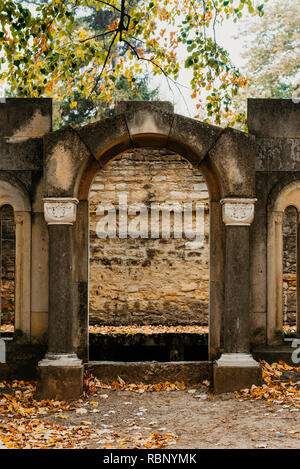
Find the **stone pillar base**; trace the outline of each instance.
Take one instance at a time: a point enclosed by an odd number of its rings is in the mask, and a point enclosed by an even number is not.
[[[214,393],[218,394],[242,389],[249,388],[253,385],[260,385],[262,381],[262,371],[259,365],[250,354],[236,353],[225,353],[214,363],[213,372]]]
[[[83,388],[83,365],[81,360],[79,360],[75,354],[46,354],[45,358],[38,363],[38,372],[37,395],[38,399],[70,400],[77,399],[81,396]]]

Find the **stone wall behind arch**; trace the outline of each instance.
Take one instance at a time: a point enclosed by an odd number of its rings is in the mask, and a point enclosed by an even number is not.
[[[202,174],[182,157],[168,150],[138,149],[125,153],[109,163],[98,173],[91,188],[90,197],[90,323],[109,324],[208,324],[209,256],[209,204],[207,188]],[[96,234],[96,225],[100,218],[95,212],[100,202],[110,202],[117,206],[119,192],[128,192],[128,204],[143,202],[148,208],[152,202],[162,203],[167,201],[183,203],[192,201],[195,207],[196,201],[204,204],[205,238],[203,247],[199,249],[188,249],[186,244],[189,240],[184,238],[154,239],[149,238],[143,239],[99,239]]]

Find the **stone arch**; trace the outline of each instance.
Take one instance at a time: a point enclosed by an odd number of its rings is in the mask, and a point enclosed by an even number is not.
[[[122,151],[119,151],[119,142],[115,142],[115,145],[111,146],[107,152],[105,151],[101,154],[97,160],[88,160],[86,165],[79,175],[74,188],[74,196],[78,198],[78,200],[87,200],[91,184],[94,178],[95,174],[109,162],[117,157],[121,154],[133,148],[141,148],[145,147],[150,148],[166,148],[170,149],[183,157],[202,172],[205,178],[209,192],[211,201],[218,201],[221,197],[220,185],[214,172],[207,162],[202,160],[199,156],[197,160],[195,153],[191,158],[188,148],[188,146],[186,152],[184,143],[180,141],[177,144],[176,139],[172,140],[172,145],[165,146],[158,143],[162,142],[161,135],[153,134],[151,135],[151,139],[149,139],[149,133],[144,136],[140,135],[139,138],[140,145],[138,146],[123,143],[122,147]]]
[[[77,216],[73,232],[73,282],[77,296],[75,303],[74,317],[76,322],[74,338],[79,356],[87,359],[88,341],[87,331],[88,327],[88,263],[89,249],[88,245],[89,227],[88,193],[95,175],[105,164],[131,148],[147,147],[158,148],[167,148],[181,155],[202,172],[207,184],[210,196],[210,226],[215,227],[210,232],[211,253],[210,266],[210,322],[209,349],[211,358],[215,358],[219,355],[221,346],[221,322],[224,291],[224,277],[223,273],[224,251],[222,232],[224,228],[222,222],[220,200],[222,193],[215,169],[209,157],[204,158],[215,144],[223,132],[223,129],[196,121],[185,117],[158,110],[149,103],[141,103],[137,110],[76,129],[76,133],[70,134],[69,149],[71,141],[74,149],[74,136],[76,143],[76,153],[85,144],[84,154],[75,162],[76,176],[72,180],[72,185],[67,193],[54,191],[47,194],[66,195],[74,197],[79,200],[77,207]],[[58,157],[62,156],[62,147],[60,138]]]
[[[21,331],[25,337],[30,338],[30,309],[31,305],[30,296],[31,251],[31,204],[28,195],[23,188],[15,183],[11,183],[4,179],[0,179],[0,206],[9,205],[13,208],[16,227],[15,277],[15,329]]]
[[[5,180],[1,179],[0,182],[0,207],[6,204],[12,206],[15,212],[26,212],[31,211],[31,206],[30,201],[28,195],[23,188],[22,189],[19,185],[13,184]]]
[[[195,159],[187,158],[183,141],[177,146],[172,140],[172,150],[185,158],[201,171],[206,181],[210,197],[210,301],[209,314],[210,322],[209,347],[210,359],[218,356],[221,345],[221,329],[223,286],[223,254],[224,250],[222,233],[223,229],[222,222],[220,200],[221,195],[219,185],[214,173],[205,160],[196,164]],[[73,262],[73,281],[77,284],[81,284],[81,293],[77,302],[80,306],[79,318],[80,324],[79,330],[88,330],[88,306],[87,302],[88,290],[88,263],[89,249],[88,245],[89,229],[89,223],[88,196],[91,184],[97,172],[107,163],[120,155],[119,150],[119,142],[116,142],[115,147],[109,146],[109,159],[105,150],[100,158],[100,165],[90,160],[81,177],[76,195],[79,201],[77,208],[77,220],[74,226],[74,238],[75,247],[74,251],[79,257]],[[153,134],[150,140],[148,134],[144,136],[139,135],[140,147],[161,148],[162,136]],[[88,349],[86,342],[88,337],[85,335],[83,344],[81,335],[77,340],[79,348],[78,352],[80,356],[86,356],[84,350]],[[130,149],[132,145],[124,146],[122,153]],[[85,295],[86,299],[81,296]]]
[[[259,374],[259,367],[249,353],[249,233],[254,214],[255,194],[255,150],[253,137],[230,128],[223,129],[172,113],[169,107],[165,108],[163,103],[142,103],[127,104],[120,115],[75,129],[64,129],[44,136],[44,212],[49,234],[49,306],[48,353],[39,368],[42,375],[47,368],[66,366],[72,362],[79,381],[81,380],[82,364],[78,358],[88,361],[88,295],[89,259],[89,210],[88,197],[89,189],[96,172],[109,161],[131,148],[149,147],[169,149],[185,158],[204,174],[210,195],[210,310],[209,360],[214,360],[222,355],[215,372],[214,382],[222,381],[222,368],[231,367],[233,375],[246,364],[254,374]]]
[[[300,179],[291,180],[289,178],[279,182],[274,188],[269,195],[268,204],[268,228],[267,251],[267,296],[268,300],[267,319],[267,332],[268,344],[278,344],[282,343],[282,336],[281,331],[283,324],[283,307],[282,303],[283,291],[282,281],[283,275],[283,219],[284,213],[287,207],[291,206],[295,207],[298,213],[297,244],[297,332],[299,335],[299,301],[300,297],[299,286],[299,274],[300,262],[298,262],[299,256],[299,224],[300,202]]]
[[[167,148],[181,155],[202,172],[207,184],[210,197],[210,232],[210,296],[209,319],[210,323],[209,346],[209,356],[211,360],[218,357],[223,346],[222,325],[224,306],[224,285],[225,227],[222,220],[221,198],[233,197],[254,197],[254,165],[251,156],[253,142],[251,137],[232,129],[223,129],[196,121],[182,116],[174,115],[146,106],[138,109],[135,113],[131,112],[87,126],[77,131],[91,153],[81,165],[73,184],[72,197],[78,198],[77,219],[74,228],[73,244],[75,256],[79,255],[76,261],[73,255],[73,282],[81,287],[77,297],[78,313],[74,315],[78,318],[78,331],[86,331],[88,327],[87,321],[88,315],[88,226],[89,222],[88,209],[88,193],[96,172],[108,162],[129,149],[142,147]],[[79,356],[86,357],[87,343],[87,334],[76,337]]]
[[[45,136],[45,197],[75,197],[81,200],[85,200],[95,171],[102,167],[113,158],[131,148],[147,147],[166,148],[178,153],[187,159],[195,167],[202,165],[210,191],[211,200],[217,200],[228,197],[239,197],[246,198],[255,196],[254,145],[253,137],[230,128],[224,129],[165,111],[150,103],[135,103],[126,113],[75,129],[69,128],[50,133]]]

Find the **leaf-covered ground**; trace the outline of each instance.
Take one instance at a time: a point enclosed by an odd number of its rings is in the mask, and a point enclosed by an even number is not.
[[[0,324],[0,332],[5,333],[13,333],[14,331],[14,326],[11,324]]]
[[[209,327],[207,326],[189,325],[185,326],[181,326],[147,325],[142,326],[140,325],[116,326],[112,326],[108,325],[104,326],[98,325],[89,325],[89,332],[92,333],[105,335],[112,334],[142,334],[149,335],[154,334],[181,333],[208,334]],[[14,333],[14,326],[10,324],[2,324],[0,327],[0,332],[7,333]]]
[[[159,334],[177,333],[181,334],[183,333],[200,334],[208,334],[208,326],[204,326],[192,325],[183,326],[177,325],[178,326],[152,325],[145,325],[143,326],[139,325],[117,326],[111,326],[89,325],[89,332],[91,333],[107,335],[108,334],[146,334],[144,335]]]
[[[296,334],[296,325],[292,326],[286,325],[288,326],[283,326],[282,331],[285,336],[295,336]]]
[[[300,368],[292,368],[282,362],[270,365],[261,361],[265,383],[262,386],[214,397],[209,391],[209,383],[206,381],[193,388],[188,388],[182,383],[160,383],[153,385],[133,384],[125,383],[121,377],[110,385],[105,384],[88,374],[85,375],[85,392],[80,400],[69,403],[54,401],[35,401],[35,382],[0,382],[0,448],[138,448],[142,449],[167,448],[299,448],[300,444]]]
[[[161,333],[183,333],[204,334],[208,334],[209,330],[208,326],[188,325],[184,326],[176,325],[171,326],[159,325],[144,325],[112,326],[108,325],[104,326],[98,325],[89,325],[89,332],[91,333],[107,335],[108,334],[138,334],[138,333],[147,335]],[[291,336],[295,335],[296,331],[296,326],[283,326],[282,333],[287,336]],[[0,332],[10,333],[14,333],[14,326],[10,324],[2,324],[0,327]]]
[[[0,448],[19,449],[74,448],[107,448],[111,447],[122,448],[132,447],[137,448],[163,448],[173,444],[177,437],[172,432],[150,431],[143,435],[138,432],[121,436],[119,427],[102,422],[109,422],[112,415],[116,413],[115,407],[104,410],[104,400],[108,398],[108,394],[100,392],[104,390],[116,394],[115,391],[124,390],[138,394],[162,391],[166,392],[184,390],[185,386],[181,383],[160,383],[153,385],[134,384],[128,385],[120,378],[109,387],[92,376],[86,374],[84,384],[84,394],[81,399],[71,403],[49,400],[36,401],[34,397],[36,386],[34,382],[14,381],[10,383],[4,381],[0,383],[0,444]],[[126,423],[126,427],[135,429],[134,418]],[[140,416],[146,410],[140,407]]]
[[[278,363],[269,364],[264,361],[260,362],[263,372],[263,379],[264,383],[260,386],[253,385],[250,389],[246,389],[236,392],[236,397],[241,399],[264,400],[267,402],[274,402],[277,404],[285,404],[289,406],[294,406],[300,408],[300,367],[292,367],[281,361]]]

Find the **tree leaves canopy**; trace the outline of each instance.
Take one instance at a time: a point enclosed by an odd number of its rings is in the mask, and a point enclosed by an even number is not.
[[[247,61],[246,70],[249,80],[249,86],[252,92],[257,96],[269,98],[290,98],[293,91],[298,83],[300,85],[300,3],[293,0],[277,0],[271,3],[268,12],[259,22],[245,22],[248,33],[247,47],[244,47],[244,52],[243,56]]]
[[[268,7],[268,13],[259,20],[243,19],[240,23],[240,31],[239,38],[244,33],[244,44],[242,57],[246,60],[243,69],[248,79],[247,86],[239,91],[233,102],[232,120],[228,119],[228,124],[247,130],[245,126],[247,102],[247,98],[263,98],[290,99],[299,95],[300,91],[300,3],[293,0],[273,0]]]
[[[176,86],[181,66],[192,70],[192,77],[189,86],[191,97],[197,100],[198,110],[203,104],[200,97],[202,89],[207,91],[206,102],[207,115],[219,123],[229,110],[232,98],[240,87],[246,85],[246,80],[232,63],[228,53],[217,43],[215,33],[217,24],[227,18],[239,19],[246,8],[253,15],[263,16],[263,4],[256,4],[255,0],[141,0],[137,1],[119,0],[100,1],[92,0],[56,0],[24,2],[0,0],[0,40],[1,60],[0,79],[8,84],[10,94],[15,96],[36,97],[46,96],[63,98],[67,96],[73,108],[77,106],[77,98],[100,99],[108,103],[112,101],[115,85],[119,77],[125,77],[130,85],[148,69],[153,75],[163,74],[171,86]],[[78,22],[78,11],[101,10],[109,21],[99,25],[99,31],[94,31],[84,22]]]

